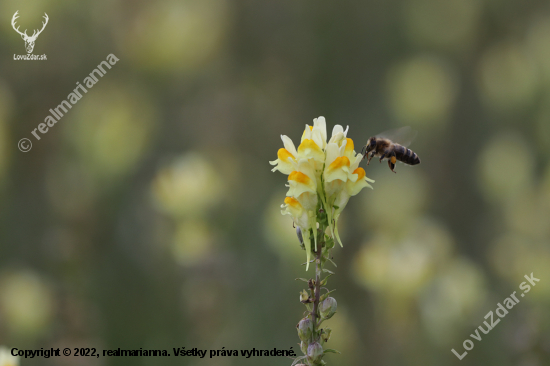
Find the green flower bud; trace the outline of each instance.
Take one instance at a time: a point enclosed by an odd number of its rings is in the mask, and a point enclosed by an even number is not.
[[[301,350],[305,356],[306,354],[307,356],[307,350],[308,344],[307,342],[301,341],[300,345],[301,349]]]
[[[323,347],[317,342],[312,342],[314,343],[309,344],[307,351],[307,358],[310,364],[314,364],[318,363],[321,359],[323,355]]]
[[[337,307],[337,303],[335,299],[331,297],[326,298],[323,302],[321,302],[319,307],[320,309],[321,317],[325,319],[329,319],[336,313]]]
[[[313,322],[307,317],[301,320],[297,325],[297,329],[299,338],[303,341],[308,341],[311,337],[313,330]]]
[[[324,327],[322,334],[321,333],[321,337],[323,341],[323,342],[327,342],[330,338],[331,332],[332,331],[331,328],[327,328],[329,327],[325,328]]]
[[[326,248],[326,249],[330,249],[334,247],[335,246],[334,241],[334,239],[330,238],[329,238],[325,240]]]
[[[302,290],[300,293],[300,302],[304,303],[308,302],[309,296],[306,290]]]

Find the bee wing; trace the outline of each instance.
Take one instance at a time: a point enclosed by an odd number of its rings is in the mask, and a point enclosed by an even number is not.
[[[410,145],[417,135],[417,131],[408,126],[403,127],[386,131],[375,136],[380,137],[388,139],[395,143],[399,144],[406,147],[406,146]]]

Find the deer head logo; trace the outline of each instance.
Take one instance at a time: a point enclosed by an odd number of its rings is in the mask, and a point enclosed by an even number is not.
[[[18,12],[17,10],[13,17],[11,23],[14,30],[21,35],[25,43],[25,46],[27,53],[32,53],[35,43],[36,39],[38,36],[44,29],[47,24],[49,19],[46,13],[45,14],[44,19],[45,17],[45,22],[43,22],[43,24],[42,29],[38,31],[36,30],[35,29],[32,36],[28,36],[26,33],[27,29],[23,32],[19,32],[19,27],[16,28],[16,20],[19,16],[18,17]]]

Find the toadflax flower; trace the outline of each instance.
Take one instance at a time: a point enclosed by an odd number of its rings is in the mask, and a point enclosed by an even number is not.
[[[307,260],[306,270],[308,269],[311,256],[311,235],[313,237],[315,251],[317,249],[317,230],[319,222],[326,221],[332,238],[337,240],[342,245],[337,228],[337,222],[341,213],[351,196],[357,195],[360,191],[374,181],[367,178],[364,169],[359,167],[363,155],[355,153],[353,140],[347,137],[348,127],[344,130],[342,126],[336,125],[333,129],[331,138],[327,141],[327,133],[325,117],[320,117],[313,120],[313,126],[306,125],[305,129],[302,135],[300,144],[297,149],[289,136],[281,135],[284,148],[279,149],[276,160],[270,162],[274,167],[271,171],[279,171],[288,176],[288,190],[282,207],[282,214],[291,216],[295,225],[301,229],[303,242],[306,250]]]

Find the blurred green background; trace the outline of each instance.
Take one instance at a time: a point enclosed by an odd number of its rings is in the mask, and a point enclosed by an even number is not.
[[[300,265],[304,260],[289,218],[279,213],[286,192],[284,175],[269,172],[284,133],[298,143],[305,124],[322,115],[327,118],[329,134],[334,124],[348,125],[357,150],[374,134],[407,124],[420,132],[411,147],[423,161],[416,167],[397,165],[397,175],[375,160],[365,171],[377,183],[352,199],[338,224],[345,248],[335,248],[336,276],[331,278],[340,312],[328,322],[334,333],[329,345],[344,354],[326,356],[330,365],[425,366],[453,365],[550,366],[550,6],[545,0],[404,0],[372,1],[280,0],[110,1],[2,0],[0,8],[0,345],[22,348],[72,347],[121,348],[294,349],[300,354],[295,326],[304,311],[298,299],[302,284],[293,278],[309,276]],[[62,358],[22,360],[20,365],[290,365],[285,358]],[[29,133],[111,52],[120,60],[39,142]],[[541,280],[461,362],[453,354],[484,319],[532,273]],[[20,30],[39,28],[44,11],[51,20],[36,42],[34,54],[47,54],[47,61],[13,61],[13,54],[25,54],[24,43],[9,22],[18,9]],[[35,145],[28,154],[17,150],[17,142],[25,136]]]

